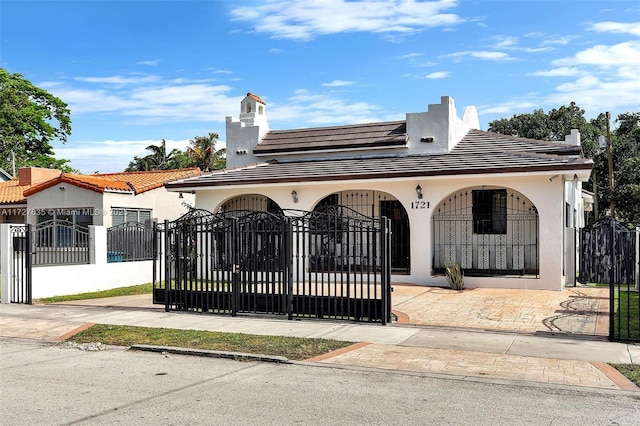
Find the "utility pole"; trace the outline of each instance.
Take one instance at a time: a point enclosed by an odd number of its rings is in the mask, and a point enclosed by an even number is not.
[[[614,177],[613,156],[611,135],[610,126],[610,113],[606,111],[606,119],[607,141],[608,167],[609,177],[609,185],[611,201],[610,202],[610,216],[615,220],[615,202],[613,198],[614,184]]]

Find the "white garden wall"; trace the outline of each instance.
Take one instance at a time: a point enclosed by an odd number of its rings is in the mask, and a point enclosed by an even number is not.
[[[105,290],[148,283],[152,281],[153,273],[153,261],[121,262],[107,263],[106,226],[90,226],[90,242],[91,258],[90,264],[74,265],[34,266],[32,270],[32,299],[47,297]],[[2,303],[9,303],[11,290],[10,279],[14,273],[11,258],[13,251],[8,224],[2,224],[0,232],[0,244],[2,256]]]

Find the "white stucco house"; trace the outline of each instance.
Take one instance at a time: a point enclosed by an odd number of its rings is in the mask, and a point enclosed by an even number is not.
[[[172,220],[185,213],[194,201],[194,194],[178,194],[167,191],[163,184],[171,180],[198,176],[202,173],[197,168],[139,172],[127,172],[89,175],[62,173],[58,170],[35,168],[21,168],[17,178],[0,183],[0,223],[28,223],[35,224],[56,218],[85,226],[92,225],[109,227],[125,222],[140,222]]]
[[[488,287],[560,290],[574,282],[575,229],[583,226],[582,182],[589,179],[593,162],[582,157],[579,133],[574,130],[562,144],[501,135],[480,130],[476,107],[466,107],[462,119],[458,117],[453,99],[443,96],[439,104],[429,104],[426,112],[407,113],[404,120],[329,127],[271,130],[268,123],[266,102],[250,93],[241,101],[239,117],[226,117],[227,169],[168,183],[169,191],[196,193],[196,207],[214,212],[244,209],[276,212],[288,209],[312,211],[326,205],[343,205],[369,216],[385,216],[391,219],[391,264],[393,281],[426,285],[447,286],[442,270],[446,262],[458,262],[464,271],[466,287]]]

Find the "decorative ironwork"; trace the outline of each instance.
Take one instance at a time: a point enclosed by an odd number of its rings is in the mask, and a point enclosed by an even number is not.
[[[390,318],[390,284],[389,265],[382,256],[388,256],[388,220],[368,218],[351,209],[340,206],[331,206],[322,211],[306,212],[287,210],[279,214],[262,211],[225,211],[219,214],[192,212],[175,221],[156,226],[156,258],[154,262],[154,302],[165,304],[165,310],[229,313],[260,313],[304,317],[309,316],[379,322],[386,323]],[[341,247],[328,250],[326,236],[340,233]],[[329,262],[334,268],[324,268]]]
[[[34,226],[32,239],[33,249],[32,253],[34,266],[45,265],[57,265],[86,264],[90,263],[89,232],[87,227],[75,224],[66,220],[52,219],[40,223]]]
[[[107,229],[107,262],[116,262],[153,260],[153,228],[146,227],[143,223],[135,222],[127,222]]]
[[[522,195],[514,191],[509,193],[503,189],[470,188],[452,194],[438,206],[433,217],[433,269],[435,273],[443,273],[446,262],[459,262],[466,275],[539,275],[538,237],[538,213],[535,207]],[[474,208],[473,203],[474,199],[484,202],[483,208]],[[491,217],[490,202],[493,210],[497,217]]]

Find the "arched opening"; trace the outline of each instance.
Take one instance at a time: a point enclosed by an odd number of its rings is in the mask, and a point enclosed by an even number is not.
[[[377,218],[385,216],[391,220],[391,269],[394,274],[410,274],[411,261],[410,256],[410,226],[407,212],[401,202],[388,193],[372,190],[347,190],[331,194],[319,201],[313,211],[319,211],[330,206],[345,206],[365,216]],[[325,241],[326,249],[334,248],[340,251],[341,247],[340,235],[336,234],[331,241]]]
[[[229,199],[222,204],[218,209],[218,213],[222,213],[231,216],[240,216],[245,214],[248,212],[266,212],[280,215],[282,214],[282,210],[278,204],[273,200],[266,196],[258,194],[244,194]]]
[[[531,201],[521,193],[508,188],[483,186],[462,189],[446,197],[436,208],[433,215],[433,251],[432,272],[436,274],[443,273],[446,264],[458,262],[466,275],[472,276],[539,275],[539,228],[538,211]]]

